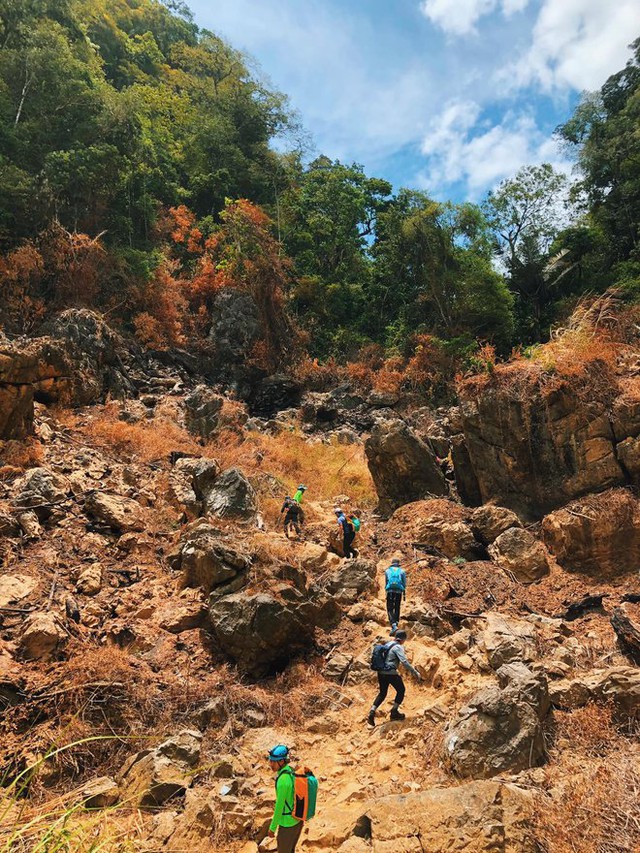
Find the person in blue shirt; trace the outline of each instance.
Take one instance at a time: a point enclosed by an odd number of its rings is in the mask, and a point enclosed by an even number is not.
[[[405,570],[400,567],[400,558],[393,558],[391,565],[385,572],[385,584],[387,611],[389,620],[391,625],[391,635],[393,636],[397,630],[400,618],[401,605],[404,598],[406,598],[406,590],[407,580]]]
[[[334,511],[338,524],[342,527],[343,541],[343,549],[344,557],[348,559],[357,557],[357,552],[352,548],[352,544],[355,538],[355,530],[352,524],[348,520],[344,512],[341,508],[336,507]]]

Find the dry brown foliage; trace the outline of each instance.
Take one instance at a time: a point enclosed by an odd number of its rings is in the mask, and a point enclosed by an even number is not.
[[[27,469],[41,464],[43,459],[42,445],[34,439],[27,439],[23,441],[10,440],[5,442],[0,442],[0,480],[12,479]]]

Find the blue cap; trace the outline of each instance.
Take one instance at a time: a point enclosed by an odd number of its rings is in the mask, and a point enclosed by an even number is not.
[[[268,756],[270,761],[279,761],[288,759],[289,755],[289,750],[287,746],[283,745],[277,745],[271,749]]]

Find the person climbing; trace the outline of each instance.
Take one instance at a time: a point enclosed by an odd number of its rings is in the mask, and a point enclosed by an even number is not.
[[[348,559],[357,556],[357,552],[352,548],[352,544],[355,537],[355,531],[353,525],[350,524],[344,512],[341,508],[336,507],[334,510],[338,523],[342,527],[343,541],[343,551],[344,557]]]
[[[268,756],[271,771],[276,774],[275,786],[276,790],[276,800],[273,817],[268,832],[269,837],[275,837],[277,831],[277,850],[281,853],[294,853],[303,827],[303,821],[292,816],[293,808],[295,784],[295,774],[290,765],[290,755],[288,747],[284,745],[279,745],[271,749]]]
[[[289,496],[286,496],[280,511],[280,518],[285,513],[284,517],[283,528],[286,537],[289,538],[289,532],[292,526],[299,538],[301,535],[301,526],[303,522],[303,514],[299,503]]]
[[[398,671],[400,664],[408,669],[417,681],[422,681],[422,676],[408,661],[403,647],[407,637],[406,631],[398,630],[395,635],[395,639],[385,644],[375,646],[372,658],[372,669],[377,670],[379,689],[378,694],[374,701],[367,719],[368,725],[375,726],[375,715],[377,710],[386,698],[390,685],[395,689],[395,696],[390,715],[391,721],[400,721],[405,719],[405,715],[398,710],[405,696],[405,686],[402,676]]]
[[[279,745],[272,748],[268,755],[270,768],[275,775],[276,799],[273,817],[267,834],[271,837],[277,836],[277,850],[281,853],[294,853],[305,821],[311,819],[315,814],[318,789],[318,780],[308,767],[301,772],[296,772],[290,765],[290,752],[287,746]]]
[[[400,559],[396,557],[392,559],[391,565],[385,572],[385,581],[386,601],[388,617],[391,625],[391,635],[394,636],[398,626],[400,615],[402,601],[406,596],[406,584],[407,582],[405,570],[401,568]]]
[[[304,524],[305,518],[305,514],[302,508],[302,503],[305,491],[308,489],[304,484],[299,484],[293,499],[298,504],[300,511],[299,515],[301,524]]]

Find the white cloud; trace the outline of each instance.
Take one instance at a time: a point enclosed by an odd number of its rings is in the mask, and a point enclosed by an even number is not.
[[[608,76],[621,68],[629,56],[628,44],[640,33],[640,2],[636,0],[618,0],[614,3],[605,3],[601,0],[544,0],[532,33],[531,45],[521,58],[506,68],[498,77],[513,89],[537,83],[546,91],[570,88],[578,90],[599,88]]]
[[[477,199],[504,179],[513,175],[524,165],[549,162],[560,171],[570,172],[570,164],[561,158],[555,142],[539,130],[532,116],[525,113],[507,113],[499,124],[492,125],[480,122],[481,108],[476,103],[457,101],[449,104],[432,126],[422,143],[422,151],[427,157],[427,165],[417,178],[422,188],[437,194],[453,183],[463,184],[468,198]]]
[[[476,23],[483,17],[497,10],[508,16],[525,9],[530,0],[423,0],[421,7],[423,14],[433,23],[448,33],[461,36],[474,32]]]

